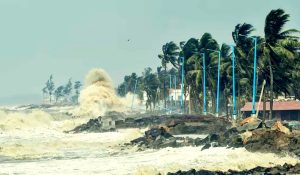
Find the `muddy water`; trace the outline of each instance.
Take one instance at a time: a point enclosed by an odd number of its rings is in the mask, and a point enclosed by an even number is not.
[[[201,168],[211,170],[227,170],[229,169],[240,170],[252,168],[256,166],[274,166],[278,164],[290,163],[294,164],[299,161],[295,158],[288,156],[281,157],[274,154],[251,153],[242,148],[237,149],[215,148],[202,151],[200,147],[167,148],[159,150],[138,151],[137,148],[129,148],[122,145],[137,137],[142,136],[143,130],[135,129],[126,129],[115,132],[101,133],[66,134],[62,131],[72,128],[79,123],[84,122],[84,119],[72,119],[65,116],[55,116],[41,111],[25,112],[19,112],[10,113],[0,112],[0,174],[70,174],[74,175],[85,174],[116,174],[120,175],[133,174],[156,174],[159,172],[164,174],[170,171],[175,171],[179,169],[186,170],[193,168],[197,169]]]

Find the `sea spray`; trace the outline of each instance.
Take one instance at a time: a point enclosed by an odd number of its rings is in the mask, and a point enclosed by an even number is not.
[[[53,118],[51,115],[43,111],[39,110],[35,110],[28,112],[9,112],[1,111],[0,109],[0,130],[4,131],[15,130],[29,129],[36,128],[48,128]]]
[[[103,116],[106,112],[111,111],[115,111],[124,112],[128,110],[131,104],[133,98],[131,93],[128,93],[125,98],[122,98],[117,95],[115,90],[111,79],[105,71],[101,69],[91,69],[85,78],[84,89],[80,92],[79,101],[79,107],[74,113],[75,116],[82,117],[94,117]],[[134,103],[136,105],[140,102],[136,96]]]

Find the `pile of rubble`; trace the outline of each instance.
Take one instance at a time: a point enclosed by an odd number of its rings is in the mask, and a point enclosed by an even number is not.
[[[132,145],[136,145],[142,150],[148,148],[157,149],[169,147],[173,147],[192,146],[198,146],[202,143],[200,138],[195,139],[179,137],[175,137],[169,133],[167,132],[166,128],[162,127],[155,127],[145,132],[145,135],[139,138],[132,140],[131,143]]]
[[[229,129],[222,133],[217,133],[211,134],[204,139],[203,138],[203,143],[205,146],[201,149],[206,149],[212,146],[215,147],[221,146],[222,147],[245,147],[248,151],[253,151],[279,153],[292,153],[300,157],[300,133],[292,132],[291,129],[284,125],[279,121],[271,121],[263,123],[261,120],[255,117],[249,117],[244,120],[236,127]]]

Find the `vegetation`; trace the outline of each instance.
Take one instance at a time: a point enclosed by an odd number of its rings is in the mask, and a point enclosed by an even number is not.
[[[45,100],[49,100],[50,105],[53,101],[52,99],[54,95],[55,99],[55,103],[78,103],[79,91],[82,85],[80,81],[76,81],[74,85],[74,86],[73,85],[71,80],[70,78],[65,86],[62,85],[58,86],[55,90],[55,84],[53,80],[53,76],[51,74],[50,77],[47,81],[46,84],[46,86],[42,89],[44,102]],[[72,92],[73,88],[74,88],[75,92],[75,94],[72,94]],[[47,97],[46,95],[48,95],[48,99]]]
[[[273,101],[276,96],[281,95],[294,95],[298,100],[300,97],[300,58],[299,56],[300,44],[298,35],[299,31],[295,29],[285,29],[285,25],[289,20],[290,16],[281,9],[271,10],[265,19],[264,36],[253,36],[254,27],[250,24],[246,23],[237,24],[232,33],[233,40],[235,44],[234,49],[235,59],[237,99],[238,110],[248,101],[252,100],[253,61],[254,49],[253,38],[257,39],[257,85],[258,93],[261,88],[263,80],[266,80],[265,101],[270,101],[270,112],[269,117],[272,118]],[[228,104],[232,104],[232,66],[231,59],[232,51],[229,45],[225,44],[219,44],[210,33],[204,33],[201,38],[190,38],[186,42],[182,41],[178,45],[171,41],[162,46],[162,54],[158,55],[162,67],[158,67],[157,72],[152,73],[150,68],[146,69],[141,77],[137,77],[135,73],[130,76],[125,76],[124,81],[118,88],[119,94],[123,96],[130,91],[132,92],[132,80],[139,79],[139,95],[142,91],[146,91],[148,99],[152,103],[155,109],[155,104],[164,101],[164,106],[166,107],[168,85],[167,81],[170,74],[175,75],[180,79],[181,69],[181,57],[185,58],[184,67],[185,97],[190,94],[189,112],[201,112],[203,105],[202,96],[203,98],[203,53],[205,57],[206,74],[207,84],[206,82],[208,105],[208,110],[213,113],[215,112],[218,56],[218,50],[221,54],[221,64],[220,103],[220,111],[229,114]],[[169,62],[173,68],[167,70]],[[160,90],[163,89],[162,97]],[[178,83],[176,88],[179,88]],[[154,98],[155,93],[157,94]]]

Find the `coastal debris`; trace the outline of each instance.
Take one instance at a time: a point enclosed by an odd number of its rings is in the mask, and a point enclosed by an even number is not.
[[[252,116],[253,117],[249,117],[243,120],[240,124],[241,125],[237,127],[237,130],[240,132],[245,131],[249,131],[259,128],[263,127],[262,126],[262,120],[256,117]]]
[[[195,169],[192,169],[188,171],[182,171],[180,170],[174,173],[167,173],[167,175],[236,175],[255,174],[299,174],[300,170],[300,165],[299,163],[295,165],[286,164],[282,165],[278,165],[274,167],[263,167],[259,166],[252,169],[246,170],[241,171],[229,170],[226,172],[218,171],[200,170],[196,171]]]
[[[97,117],[99,118],[91,119],[85,124],[80,125],[69,131],[66,131],[66,133],[72,133],[89,132],[101,132],[114,131],[115,129],[115,125],[114,121],[109,118],[102,118],[101,116]]]
[[[290,134],[290,130],[286,127],[279,121],[275,122],[273,126],[272,125],[271,129],[276,130],[282,132],[286,134]]]
[[[162,148],[171,147],[193,146],[198,146],[202,143],[200,138],[192,139],[191,138],[175,137],[169,133],[168,133],[164,127],[155,127],[145,131],[145,135],[136,139],[132,140],[131,143],[133,145],[137,145],[140,149],[147,148],[158,149]]]

